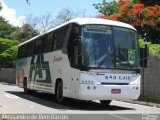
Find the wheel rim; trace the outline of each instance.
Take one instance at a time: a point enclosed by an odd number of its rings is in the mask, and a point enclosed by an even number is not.
[[[57,86],[57,94],[56,92],[57,96],[57,100],[58,102],[62,102],[63,96],[63,92],[62,83],[59,82]]]

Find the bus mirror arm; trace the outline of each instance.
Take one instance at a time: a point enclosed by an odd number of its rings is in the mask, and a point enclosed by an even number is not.
[[[78,35],[80,36],[77,36],[77,40],[80,41],[81,41],[82,37],[83,36]]]
[[[81,44],[81,39],[82,37],[81,36],[77,36],[73,41],[74,44]]]

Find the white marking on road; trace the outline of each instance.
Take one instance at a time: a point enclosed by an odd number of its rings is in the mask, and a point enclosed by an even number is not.
[[[20,98],[18,96],[9,94],[5,94],[6,97],[9,98]]]
[[[129,119],[118,115],[112,114],[109,115],[116,117],[117,118],[119,118],[123,120],[131,120],[133,119]]]

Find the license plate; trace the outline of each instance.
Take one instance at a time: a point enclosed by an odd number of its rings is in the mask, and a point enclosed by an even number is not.
[[[112,89],[111,92],[113,94],[120,94],[121,93],[121,89]]]

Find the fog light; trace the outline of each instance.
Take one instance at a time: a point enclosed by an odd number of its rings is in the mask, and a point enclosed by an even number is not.
[[[90,86],[87,86],[87,89],[90,89]]]
[[[96,86],[93,86],[94,91],[96,88]]]

